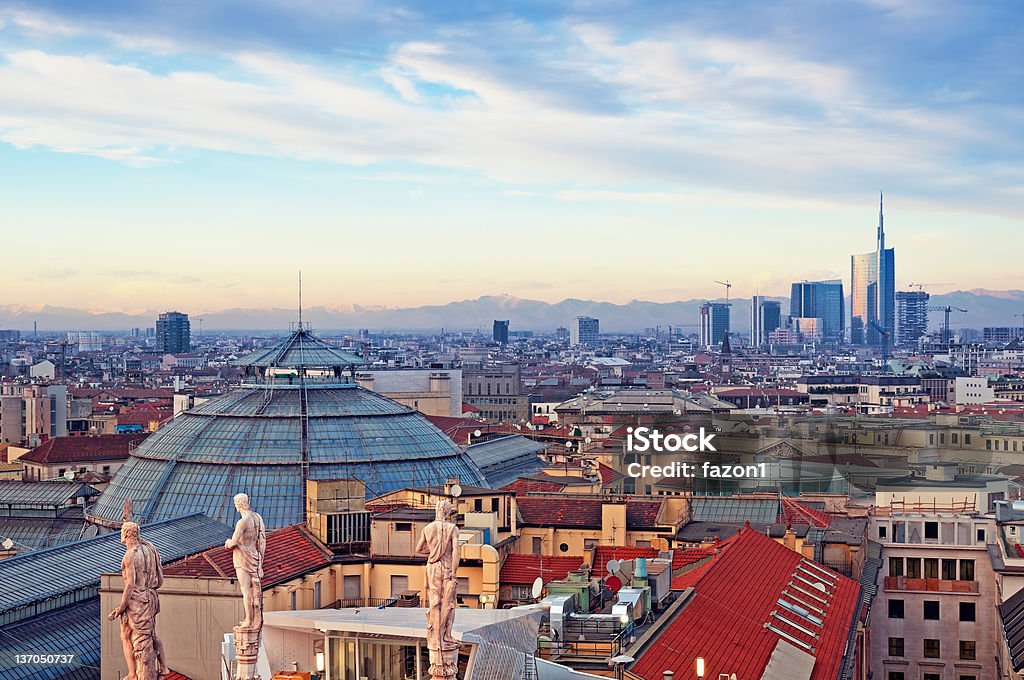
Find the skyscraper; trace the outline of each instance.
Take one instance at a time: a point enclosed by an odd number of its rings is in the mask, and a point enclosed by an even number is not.
[[[842,281],[837,280],[830,281],[804,282],[793,283],[791,287],[790,316],[794,319],[821,319],[816,324],[800,323],[801,326],[813,325],[823,341],[833,343],[841,343],[845,335],[845,305]]]
[[[768,344],[770,333],[781,326],[781,302],[768,300],[763,296],[753,296],[751,302],[751,343],[753,347],[763,347]]]
[[[507,344],[509,336],[509,320],[494,320],[493,323],[492,338],[494,342],[501,344]]]
[[[570,332],[570,345],[588,345],[593,346],[598,343],[599,331],[599,319],[587,316],[579,316],[571,327]]]
[[[895,294],[896,304],[896,325],[895,342],[896,346],[912,348],[917,346],[918,340],[928,332],[928,308],[929,294],[923,291],[900,291]]]
[[[188,315],[175,311],[159,314],[156,324],[156,333],[157,347],[159,351],[172,354],[187,353],[191,350],[190,335],[190,324]]]
[[[730,330],[730,305],[725,303],[717,303],[705,302],[700,308],[699,331],[699,343],[703,348],[708,349],[719,346],[725,336]]]
[[[851,256],[851,343],[881,346],[893,334],[895,327],[895,298],[894,249],[885,247],[884,222],[881,194],[875,251]]]

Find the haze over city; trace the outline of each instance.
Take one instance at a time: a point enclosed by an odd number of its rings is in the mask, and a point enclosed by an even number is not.
[[[622,303],[636,298],[661,302],[721,295],[715,279],[730,278],[738,295],[785,295],[793,278],[849,278],[849,253],[871,250],[879,189],[886,191],[889,242],[900,249],[897,285],[945,281],[932,290],[1021,288],[1012,248],[992,247],[1019,239],[1024,193],[1021,171],[1021,24],[1017,5],[873,1],[833,8],[807,3],[663,6],[623,2],[579,3],[557,11],[542,3],[490,11],[467,7],[256,2],[167,8],[159,3],[121,3],[100,8],[60,2],[0,3],[0,201],[6,253],[35,253],[5,259],[0,303],[115,311],[291,307],[297,266],[306,272],[309,298],[326,305],[417,306],[503,293],[552,303],[570,297]],[[39,252],[40,235],[56,247]]]

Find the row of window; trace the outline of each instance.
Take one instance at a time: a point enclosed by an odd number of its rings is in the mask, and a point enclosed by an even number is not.
[[[959,660],[976,660],[976,641],[970,640],[959,640]],[[940,640],[936,639],[923,639],[923,654],[924,658],[940,658],[941,654],[941,649]],[[888,655],[891,657],[901,657],[905,656],[905,642],[904,638],[889,637],[888,642]]]
[[[887,680],[907,680],[906,675],[903,671],[889,671]],[[941,674],[935,673],[925,673],[921,676],[923,680],[942,680]],[[976,676],[972,675],[958,675],[959,680],[976,680]]]
[[[999,444],[999,440],[986,440],[986,450],[1000,450]],[[1002,451],[1011,451],[1009,440],[1002,440]],[[1017,452],[1019,444],[1018,440],[1012,440],[1012,451]],[[1024,445],[1020,448],[1024,449]]]
[[[973,602],[959,602],[958,605],[959,622],[972,622],[976,621],[976,604]],[[901,619],[905,618],[905,601],[901,599],[890,599],[888,602],[888,617],[891,619]],[[924,620],[940,620],[940,602],[925,600],[923,604],[922,616]]]
[[[888,576],[905,576],[909,578],[927,578],[947,580],[975,581],[975,561],[968,559],[959,559],[919,558],[889,557]],[[937,530],[935,536],[929,536],[928,528],[926,523],[925,538],[937,538]]]

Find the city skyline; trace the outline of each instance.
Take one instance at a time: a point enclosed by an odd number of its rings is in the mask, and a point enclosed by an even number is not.
[[[245,6],[245,21],[234,21],[232,2],[170,13],[154,2],[91,10],[72,3],[0,3],[0,194],[7,251],[34,254],[6,260],[0,304],[55,305],[106,311],[183,308],[198,311],[291,306],[295,268],[306,271],[311,299],[330,304],[415,306],[501,293],[553,302],[569,297],[617,302],[718,298],[717,280],[730,279],[743,294],[784,296],[793,280],[849,280],[848,256],[870,248],[877,191],[885,190],[889,233],[902,252],[896,284],[957,280],[930,290],[1021,288],[1010,248],[991,248],[1019,235],[1024,192],[1017,159],[1021,156],[1019,8],[1011,3],[972,6],[874,0],[829,8],[797,3],[752,4],[724,9],[608,2],[556,10],[536,4],[499,12],[433,5],[346,9],[264,2]],[[41,234],[58,247],[39,253]]]

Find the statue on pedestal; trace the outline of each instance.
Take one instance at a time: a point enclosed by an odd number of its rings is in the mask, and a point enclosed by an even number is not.
[[[162,586],[163,580],[160,556],[153,545],[141,538],[139,524],[130,521],[130,503],[125,504],[125,519],[121,528],[121,541],[127,548],[121,564],[124,587],[121,600],[117,607],[109,613],[108,620],[120,619],[120,635],[128,672],[127,680],[157,680],[168,673],[163,646],[155,632],[156,618],[160,608],[157,589]]]
[[[233,536],[225,542],[225,547],[232,549],[233,563],[242,594],[244,617],[243,621],[233,629],[237,661],[236,680],[259,680],[255,673],[263,623],[262,581],[263,575],[263,563],[266,547],[266,531],[262,517],[251,509],[247,495],[243,493],[234,496],[234,504],[241,516],[236,525]]]
[[[452,632],[457,604],[457,572],[460,559],[459,528],[454,522],[455,510],[451,502],[443,501],[437,504],[435,519],[425,527],[417,545],[417,552],[427,554],[425,581],[429,607],[427,613],[427,644],[430,656],[430,677],[437,679],[456,678],[460,643],[452,637]]]

